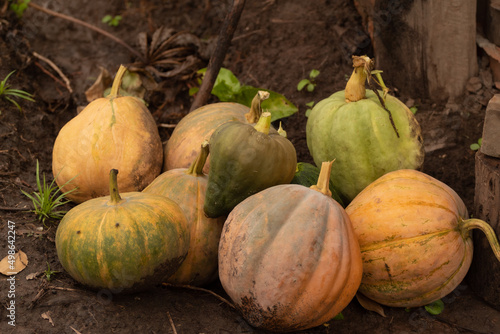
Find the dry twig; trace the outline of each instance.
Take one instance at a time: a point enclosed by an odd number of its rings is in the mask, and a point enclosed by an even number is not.
[[[33,55],[37,58],[45,62],[53,68],[59,75],[64,81],[66,87],[71,94],[73,91],[69,80],[59,68],[59,67],[52,62],[52,61],[45,57],[41,55],[36,52],[33,52]]]

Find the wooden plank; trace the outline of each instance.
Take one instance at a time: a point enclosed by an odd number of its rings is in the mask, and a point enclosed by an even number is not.
[[[364,25],[372,40],[375,56],[376,68],[384,71],[384,79],[390,86],[394,86],[406,95],[431,98],[437,100],[455,99],[463,95],[468,79],[478,73],[476,49],[476,2],[468,0],[439,1],[435,0],[409,0],[405,1],[385,0],[354,0],[355,5],[362,17]]]
[[[476,153],[476,162],[475,171],[476,175],[474,207],[475,205],[475,217],[483,220],[489,223],[496,232],[498,238],[500,235],[500,159],[487,156],[480,152]],[[466,279],[476,294],[495,307],[500,309],[500,263],[493,254],[492,250],[483,233],[479,231],[474,231],[474,252],[472,264]]]

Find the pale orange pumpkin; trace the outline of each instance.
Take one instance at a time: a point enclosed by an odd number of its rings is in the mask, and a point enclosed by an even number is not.
[[[324,163],[317,185],[310,188],[294,184],[273,186],[249,197],[234,208],[229,215],[224,226],[219,247],[219,277],[224,289],[250,325],[274,331],[284,332],[311,328],[322,324],[332,318],[344,309],[355,295],[361,281],[362,267],[360,250],[349,219],[343,208],[332,198],[329,189],[329,179],[331,163]]]
[[[141,99],[130,96],[120,96],[118,92],[123,75],[126,70],[125,66],[120,66],[110,93],[107,97],[94,100],[79,114],[62,127],[54,143],[52,167],[54,176],[58,185],[63,187],[64,192],[79,188],[66,196],[69,200],[80,203],[92,198],[109,195],[108,172],[114,168],[119,169],[118,185],[122,192],[140,191],[148,185],[161,171],[163,156],[162,145],[155,120]]]
[[[179,168],[188,168],[195,159],[198,153],[200,143],[206,140],[209,140],[212,134],[218,126],[231,121],[236,121],[253,124],[257,122],[261,113],[260,103],[269,97],[269,93],[265,91],[259,91],[254,98],[250,108],[242,104],[230,102],[219,102],[203,106],[187,114],[176,126],[171,136],[164,147],[164,154],[163,171]],[[208,157],[203,171],[208,174],[209,166],[209,158]]]
[[[426,305],[445,296],[457,287],[466,275],[472,261],[473,249],[471,230],[477,228],[484,231],[498,258],[500,259],[500,248],[494,232],[486,222],[476,219],[468,219],[467,210],[462,200],[453,189],[436,179],[416,170],[405,169],[391,172],[377,179],[355,197],[346,209],[358,238],[363,259],[363,277],[359,291],[367,297],[381,304],[396,307],[413,307]]]
[[[217,256],[220,237],[225,217],[209,218],[204,214],[203,209],[208,178],[202,171],[209,153],[209,147],[208,142],[203,142],[198,156],[188,169],[184,168],[173,169],[165,172],[158,176],[143,192],[162,195],[176,202],[182,209],[186,215],[190,232],[190,244],[188,254],[181,266],[173,275],[165,278],[166,282],[179,285],[203,286],[213,281],[217,276],[218,260]]]

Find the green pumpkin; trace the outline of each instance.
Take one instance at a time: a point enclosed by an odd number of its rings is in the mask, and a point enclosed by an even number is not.
[[[365,90],[365,82],[371,66],[371,60],[367,57],[354,57],[354,71],[344,91],[340,91],[321,101],[313,108],[309,116],[306,127],[306,133],[307,145],[316,165],[335,159],[335,166],[332,170],[331,180],[346,205],[362,190],[372,182],[381,176],[391,171],[402,169],[420,169],[424,159],[423,143],[420,126],[413,114],[408,107],[395,97],[388,95],[382,98],[383,92],[378,93],[385,102],[386,110],[373,90]]]
[[[117,170],[112,170],[110,174],[110,195],[86,201],[71,209],[64,217],[58,227],[55,240],[58,258],[66,272],[77,281],[94,289],[108,289],[114,293],[139,291],[160,283],[165,276],[170,276],[179,268],[189,249],[189,232],[187,220],[181,208],[173,201],[161,195],[138,192],[129,192],[119,195],[117,187]]]
[[[303,162],[298,162],[297,164],[296,171],[294,177],[290,183],[293,184],[297,184],[302,185],[306,187],[310,187],[317,184],[320,173],[320,169],[316,166],[309,163]],[[329,184],[329,188],[332,193],[332,198],[336,200],[343,208],[344,206],[342,200],[336,192],[333,182],[330,179]]]
[[[204,210],[208,217],[214,218],[222,216],[227,216],[234,207],[249,196],[274,185],[289,183],[294,177],[297,161],[295,148],[289,140],[279,132],[269,132],[271,117],[270,112],[264,112],[255,126],[238,122],[225,123],[217,128],[210,139],[210,152],[211,160],[204,206]]]

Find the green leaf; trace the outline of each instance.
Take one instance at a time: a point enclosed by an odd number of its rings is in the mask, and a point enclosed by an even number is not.
[[[112,18],[111,15],[105,15],[102,19],[102,23],[106,23],[110,22]]]
[[[313,79],[317,77],[320,73],[320,71],[318,70],[313,69],[313,71],[312,69],[309,75],[310,78]]]
[[[481,146],[482,144],[482,137],[478,139],[478,145]]]
[[[315,102],[313,101],[306,103],[305,105],[308,107],[312,108],[314,106]]]
[[[303,79],[298,83],[297,88],[297,90],[300,91],[308,84],[310,83],[309,79]]]
[[[309,92],[313,92],[315,88],[315,84],[311,83],[310,82],[307,86],[307,91]]]
[[[425,306],[425,310],[429,313],[433,315],[437,315],[441,313],[444,309],[444,303],[439,299]]]
[[[211,93],[217,97],[218,97],[220,101],[227,102],[235,102],[235,97],[240,93],[241,85],[237,77],[229,70],[225,68],[221,68],[219,72],[215,82]],[[206,72],[206,68],[197,71],[204,76]]]
[[[481,146],[477,143],[472,144],[470,145],[470,149],[474,151],[478,150],[480,147]]]
[[[419,109],[415,106],[414,106],[410,108],[409,108],[412,113],[415,114],[416,114],[416,113],[418,110]]]
[[[334,320],[344,320],[344,317],[342,313],[340,313],[336,315],[333,319]]]

